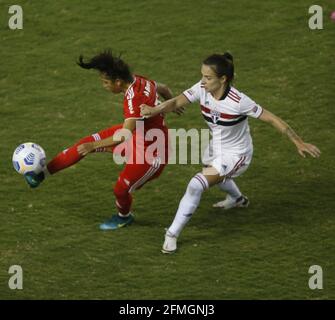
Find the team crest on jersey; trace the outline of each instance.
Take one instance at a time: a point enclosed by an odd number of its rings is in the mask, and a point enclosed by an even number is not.
[[[256,113],[258,110],[258,106],[254,106],[256,107],[253,107],[252,112]]]
[[[220,112],[219,112],[215,110],[211,110],[210,112],[211,116],[212,119],[214,124],[216,124],[218,121],[220,117]]]

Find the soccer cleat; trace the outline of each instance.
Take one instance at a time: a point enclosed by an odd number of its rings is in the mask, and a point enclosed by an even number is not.
[[[161,251],[163,252],[161,253],[169,254],[174,253],[177,249],[177,237],[173,236],[168,230],[165,235],[165,240]]]
[[[115,230],[126,226],[131,224],[134,220],[134,217],[131,213],[129,216],[125,217],[121,217],[117,214],[118,215],[113,215],[110,219],[101,224],[100,225],[100,229],[103,230]]]
[[[32,189],[38,187],[41,182],[45,179],[45,175],[43,171],[38,174],[37,174],[33,172],[29,172],[24,175],[24,177],[26,181]]]
[[[237,199],[232,198],[229,194],[228,194],[225,200],[216,203],[212,206],[214,207],[223,208],[221,209],[227,210],[235,207],[239,207],[244,208],[248,207],[249,203],[249,201],[247,197],[242,195],[242,196]]]

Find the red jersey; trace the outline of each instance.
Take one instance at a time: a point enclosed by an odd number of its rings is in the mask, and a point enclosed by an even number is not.
[[[153,107],[159,105],[159,98],[157,92],[157,86],[155,82],[144,77],[135,74],[133,83],[129,87],[126,92],[124,98],[124,118],[127,119],[131,118],[140,119],[144,119],[140,114],[140,105],[145,104]],[[157,116],[150,118],[144,120],[145,131],[152,128],[166,128],[163,115],[157,115]]]
[[[143,118],[140,114],[140,105],[143,104],[154,107],[159,104],[159,99],[157,91],[157,86],[155,82],[139,75],[134,75],[134,80],[125,93],[124,100],[124,119],[137,119],[143,122],[142,131],[147,139],[144,142],[144,149],[158,140],[156,136],[154,139],[148,137],[147,132],[151,129],[160,129],[164,136],[164,142],[160,143],[165,145],[166,149],[168,146],[168,130],[164,121],[164,116],[162,113],[151,118]],[[138,129],[133,135],[133,143],[138,146],[140,140],[143,141],[143,135],[139,133]],[[152,131],[152,132],[155,137],[155,131]]]

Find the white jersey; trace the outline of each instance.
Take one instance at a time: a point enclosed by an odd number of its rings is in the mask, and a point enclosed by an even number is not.
[[[248,122],[248,116],[258,118],[262,113],[263,109],[250,98],[233,87],[228,87],[221,100],[216,99],[202,87],[200,80],[199,82],[183,93],[188,100],[192,103],[200,100],[201,112],[211,131],[213,139],[211,142],[214,154],[220,153],[229,153],[244,154],[252,151],[253,147]]]

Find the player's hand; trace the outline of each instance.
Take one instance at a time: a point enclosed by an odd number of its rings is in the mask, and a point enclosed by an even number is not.
[[[318,158],[320,156],[321,152],[315,145],[307,143],[301,142],[303,143],[298,144],[297,147],[298,151],[301,156],[305,158],[306,157],[305,153],[310,155],[314,158]]]
[[[143,116],[145,118],[149,118],[155,115],[154,110],[154,108],[152,107],[150,107],[144,104],[143,103],[140,107],[140,112],[141,116]]]
[[[90,143],[84,143],[78,146],[77,149],[78,153],[82,156],[84,156],[93,151],[94,150],[95,150],[93,142],[88,142]]]
[[[184,113],[186,109],[185,107],[180,107],[175,110],[173,112],[180,116],[180,115],[184,114]]]

